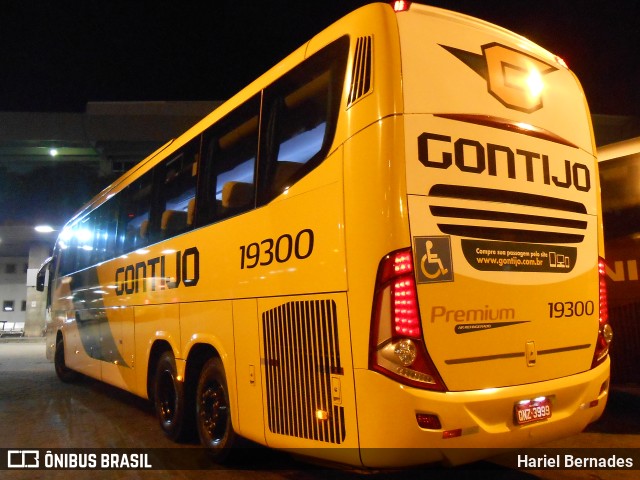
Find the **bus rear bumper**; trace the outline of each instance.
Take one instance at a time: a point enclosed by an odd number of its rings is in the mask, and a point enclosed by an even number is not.
[[[364,466],[371,468],[397,467],[439,462],[453,465],[466,463],[502,453],[501,449],[525,448],[579,433],[589,424],[597,420],[603,413],[608,396],[609,384],[609,359],[595,369],[571,376],[532,384],[472,391],[439,393],[403,386],[371,370],[355,370],[361,458]],[[548,397],[551,404],[551,418],[518,426],[515,419],[515,406],[519,401]],[[436,415],[442,428],[427,429],[418,426],[417,414]]]

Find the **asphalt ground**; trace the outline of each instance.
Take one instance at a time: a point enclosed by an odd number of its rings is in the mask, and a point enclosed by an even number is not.
[[[0,449],[66,449],[70,448],[123,449],[162,449],[166,452],[179,452],[185,448],[195,449],[198,445],[176,445],[161,433],[149,402],[97,381],[86,379],[74,384],[64,384],[57,379],[52,364],[45,357],[44,339],[2,337],[0,344]],[[222,469],[207,462],[204,467],[212,473],[206,477],[220,479],[317,479],[330,477],[349,480],[389,478],[400,480],[421,478],[442,479],[456,478],[529,479],[588,479],[619,480],[640,478],[640,460],[635,470],[573,470],[515,469],[501,457],[459,468],[445,469],[438,467],[382,474],[347,474],[333,470],[315,470],[281,453],[264,448],[256,451],[255,458],[249,467],[245,465],[237,469]],[[603,417],[580,434],[540,446],[546,450],[589,452],[598,449],[622,455],[631,450],[640,458],[640,387],[626,385],[613,388]],[[136,479],[158,478],[159,471],[1,471],[0,479],[41,479],[97,478]],[[201,471],[175,471],[165,472],[173,479],[203,479]]]

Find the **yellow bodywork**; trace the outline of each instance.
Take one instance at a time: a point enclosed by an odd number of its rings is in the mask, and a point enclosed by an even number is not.
[[[311,55],[344,34],[349,36],[350,51],[333,142],[324,161],[271,202],[226,220],[198,228],[71,275],[84,278],[83,307],[69,277],[55,278],[48,344],[52,350],[58,331],[64,336],[67,366],[146,398],[148,393],[150,355],[158,341],[171,347],[180,377],[186,377],[190,354],[205,344],[222,360],[229,389],[234,431],[256,442],[347,464],[381,468],[439,461],[458,463],[482,457],[484,448],[522,447],[578,432],[601,415],[607,399],[609,360],[591,370],[598,320],[596,311],[571,318],[548,318],[556,302],[598,302],[597,256],[602,247],[597,176],[589,120],[581,89],[567,70],[554,63],[542,99],[544,107],[532,113],[512,109],[519,99],[501,100],[487,91],[487,82],[452,54],[465,50],[479,57],[482,46],[494,42],[506,46],[496,54],[521,52],[541,65],[552,65],[554,57],[527,41],[501,29],[451,12],[415,5],[407,12],[395,14],[386,4],[374,4],[356,11],[322,32],[169,145],[147,159],[95,199],[71,221],[75,222]],[[584,241],[574,245],[577,261],[570,273],[482,271],[473,266],[463,252],[464,235],[442,233],[439,220],[429,213],[432,206],[482,210],[487,205],[471,200],[433,200],[428,191],[437,183],[560,197],[586,206],[585,214],[567,213],[559,215],[572,226],[584,221]],[[446,393],[407,387],[370,369],[372,306],[378,264],[387,253],[412,246],[430,237],[448,237],[455,276],[448,282],[417,283],[424,343],[447,388]],[[471,164],[470,147],[479,152],[501,144],[501,152],[528,150],[538,156],[519,155],[514,175],[507,174],[502,158],[494,175]],[[565,144],[440,115],[485,115],[532,126],[566,139]],[[543,422],[515,426],[512,413],[516,402],[542,396],[552,398],[553,415]],[[372,44],[370,88],[354,101],[349,99],[356,70],[355,48],[362,37]],[[448,168],[428,168],[420,161],[419,138],[424,131],[450,140],[429,143],[430,165],[454,158],[457,139],[466,139],[458,151],[460,162]],[[497,320],[522,321],[518,325],[461,335],[455,326],[479,321],[480,310]],[[262,255],[280,255],[287,260],[246,268],[243,255],[250,244],[260,245]],[[553,161],[548,183],[531,181],[527,165],[545,155]],[[323,405],[308,403],[312,370],[331,387],[317,393]],[[577,188],[557,188],[565,160],[573,162]],[[540,215],[540,207],[505,204],[496,207],[501,214]],[[417,413],[437,414],[443,426],[435,431],[418,427]],[[448,430],[462,430],[457,438],[442,438]],[[269,377],[270,368],[282,370],[281,378]],[[586,191],[585,168],[590,172],[590,188]],[[305,366],[311,357],[325,365]],[[461,226],[484,225],[481,219]]]

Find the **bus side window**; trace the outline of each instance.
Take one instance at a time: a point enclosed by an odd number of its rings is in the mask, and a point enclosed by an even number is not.
[[[247,211],[255,207],[255,173],[258,143],[259,113],[259,97],[258,95],[229,114],[204,133],[203,150],[202,194],[198,198],[197,203],[198,225],[215,222]]]
[[[59,274],[64,275],[68,274],[76,270],[77,242],[75,238],[73,227],[66,226],[61,233],[56,247],[59,251]]]
[[[76,260],[76,270],[81,270],[91,265],[91,260],[93,253],[93,243],[95,236],[95,226],[94,219],[89,214],[75,225],[76,249],[77,247]]]
[[[200,141],[199,136],[180,150],[159,167],[162,172],[161,177],[162,183],[158,186],[160,201],[159,209],[162,213],[160,217],[160,226],[161,238],[168,238],[186,231],[192,228],[194,224],[193,217],[195,206],[196,186]]]
[[[109,259],[113,257],[115,253],[115,248],[117,221],[117,210],[114,202],[101,205],[89,215],[93,218],[94,232],[92,249],[91,264],[95,264]]]
[[[148,245],[157,239],[159,230],[158,222],[151,217],[152,183],[153,171],[144,175],[127,187],[124,191],[119,194],[120,206],[118,229],[117,250],[118,254],[127,253]]]
[[[348,49],[348,40],[343,38],[335,42],[308,59],[281,79],[265,90],[265,108],[268,112],[268,123],[266,145],[265,165],[261,166],[261,203],[266,203],[285,191],[322,161],[332,143],[334,129],[339,105]]]

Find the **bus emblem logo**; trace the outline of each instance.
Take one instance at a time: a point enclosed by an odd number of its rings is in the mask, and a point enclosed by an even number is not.
[[[453,267],[451,254],[450,237],[446,236],[438,236],[434,237],[414,237],[415,263],[417,267],[417,283],[429,283],[453,281]]]
[[[447,46],[440,45],[487,81],[488,92],[506,107],[528,113],[536,111],[543,107],[542,96],[544,89],[544,83],[543,76],[557,70],[557,68],[520,51],[497,43],[482,44],[482,55]]]

